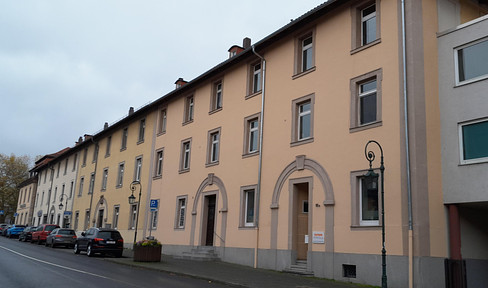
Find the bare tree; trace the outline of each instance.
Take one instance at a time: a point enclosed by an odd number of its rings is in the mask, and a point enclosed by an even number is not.
[[[13,153],[9,156],[0,153],[0,210],[3,210],[3,215],[0,215],[0,223],[4,223],[6,219],[12,219],[16,210],[19,192],[19,186],[23,181],[27,179],[29,174],[28,170],[28,166],[30,162],[30,158],[27,156],[16,157]]]

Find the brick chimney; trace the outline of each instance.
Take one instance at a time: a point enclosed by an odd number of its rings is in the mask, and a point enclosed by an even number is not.
[[[103,131],[104,130],[108,129],[109,125],[108,122],[105,122],[104,125]]]
[[[184,78],[180,78],[175,82],[176,86],[176,90],[177,89],[183,86],[188,83],[188,82],[183,79]]]
[[[134,107],[130,107],[129,110],[128,114],[129,116],[133,114],[134,112]]]

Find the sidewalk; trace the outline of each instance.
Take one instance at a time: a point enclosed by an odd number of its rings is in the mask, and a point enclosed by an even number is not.
[[[319,278],[307,277],[270,270],[260,269],[223,262],[218,261],[206,262],[178,259],[166,255],[162,255],[162,261],[157,263],[151,262],[134,262],[132,256],[132,250],[125,249],[122,258],[104,258],[107,260],[121,264],[137,267],[161,271],[203,279],[210,281],[223,283],[239,287],[260,288],[264,287],[269,288],[314,288],[316,287],[327,288],[361,287],[356,284],[337,282]]]

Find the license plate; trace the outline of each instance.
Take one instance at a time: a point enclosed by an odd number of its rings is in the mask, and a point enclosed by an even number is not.
[[[114,244],[117,242],[113,241],[106,241],[107,244]]]

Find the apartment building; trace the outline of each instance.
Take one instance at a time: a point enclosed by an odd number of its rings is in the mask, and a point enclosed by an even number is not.
[[[93,227],[107,227],[119,230],[125,240],[126,245],[131,247],[137,227],[140,233],[138,239],[142,239],[143,235],[144,221],[137,218],[144,217],[150,190],[150,181],[151,153],[153,145],[154,123],[156,123],[156,112],[152,112],[150,105],[135,111],[131,108],[127,117],[110,126],[106,122],[103,130],[93,135],[86,135],[76,148],[79,152],[80,158],[79,170],[73,211],[74,215],[74,229],[80,231]],[[127,199],[132,194],[136,197],[135,202],[130,204]]]
[[[439,89],[441,124],[443,201],[448,210],[449,236],[449,267],[454,282],[468,284],[461,287],[482,287],[488,280],[488,246],[488,226],[485,220],[488,216],[488,181],[485,176],[488,169],[488,102],[486,97],[488,89],[488,17],[485,16],[441,32],[438,36],[439,62]]]
[[[15,219],[15,224],[26,225],[32,225],[33,214],[35,202],[35,198],[37,186],[38,179],[36,173],[30,173],[29,178],[21,183],[19,186],[19,194],[17,207],[16,212],[17,215]]]

